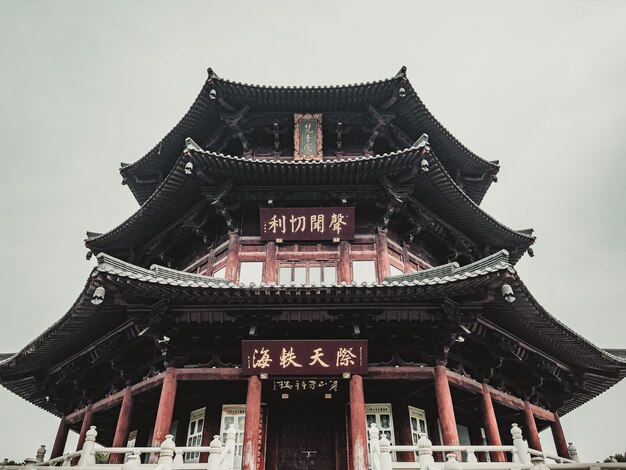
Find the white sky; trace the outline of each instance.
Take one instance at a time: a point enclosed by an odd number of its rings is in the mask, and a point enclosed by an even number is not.
[[[119,163],[138,160],[178,122],[201,88],[209,65],[221,76],[240,81],[273,85],[342,84],[388,78],[406,64],[411,82],[431,111],[460,141],[487,160],[499,159],[503,170],[482,205],[490,214],[513,228],[533,227],[538,238],[535,259],[523,258],[517,270],[538,300],[557,318],[601,347],[626,347],[626,330],[620,290],[624,284],[625,234],[626,6],[624,1],[564,1],[316,2],[72,1],[3,0],[0,4],[0,273],[0,352],[16,352],[65,313],[79,294],[94,262],[85,260],[84,230],[105,231],[120,223],[137,208],[128,188],[120,185]],[[626,382],[621,384],[562,419],[568,441],[575,441],[584,460],[595,460],[625,450],[618,423],[626,423]],[[44,443],[51,449],[58,420],[0,388],[0,458],[24,459]],[[551,436],[542,435],[550,448]]]

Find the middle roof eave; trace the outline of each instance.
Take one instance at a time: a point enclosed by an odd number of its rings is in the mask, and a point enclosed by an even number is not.
[[[217,181],[223,182],[230,180],[237,186],[317,186],[377,184],[384,175],[408,173],[418,164],[422,149],[412,147],[388,154],[319,161],[267,161],[193,150],[181,155],[168,176],[150,198],[128,219],[113,230],[86,240],[87,247],[95,252],[103,251],[118,254],[153,237],[201,200],[201,183],[198,178],[185,172],[186,161],[192,161],[195,171],[201,168],[204,173]],[[509,249],[514,264],[534,241],[534,237],[510,229],[489,216],[459,188],[433,154],[429,158],[432,164],[430,172],[418,172],[413,182],[415,189],[414,195],[430,209],[459,230],[480,243],[494,247]]]

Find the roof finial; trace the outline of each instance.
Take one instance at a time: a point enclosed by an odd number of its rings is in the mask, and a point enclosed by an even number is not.
[[[219,77],[213,70],[210,66],[207,70],[208,78],[207,78],[209,81],[214,79],[218,79]]]
[[[406,78],[406,74],[407,68],[406,66],[402,66],[399,72],[395,75],[394,79]]]

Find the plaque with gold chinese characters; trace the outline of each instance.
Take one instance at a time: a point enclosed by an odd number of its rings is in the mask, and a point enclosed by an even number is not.
[[[295,114],[294,115],[294,160],[322,160],[323,156],[322,143],[323,143],[322,120],[322,114]]]
[[[270,376],[343,376],[343,374],[358,374],[362,375],[367,373],[367,340],[287,340],[242,340],[242,349],[243,371],[245,375],[253,375],[266,374]]]
[[[355,226],[355,207],[322,207],[320,208],[260,208],[260,235],[262,240],[269,241],[329,241],[350,240],[354,238]]]

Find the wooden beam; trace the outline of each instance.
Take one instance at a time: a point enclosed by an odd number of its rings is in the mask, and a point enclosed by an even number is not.
[[[181,381],[193,381],[216,380],[246,380],[246,377],[243,376],[243,372],[241,368],[192,368],[187,369],[177,369],[177,379]]]
[[[244,427],[242,461],[242,470],[257,470],[257,455],[259,451],[260,428],[261,410],[261,382],[257,376],[252,376],[248,378],[248,386],[246,402],[246,411]]]
[[[515,410],[524,411],[525,407],[524,400],[490,386],[488,386],[492,400],[493,400],[507,407]],[[476,394],[482,393],[482,384],[470,378],[461,375],[452,371],[447,370],[448,381],[453,385]],[[534,416],[549,422],[554,422],[554,414],[550,411],[533,404],[529,404]]]
[[[370,367],[366,376],[362,377],[366,380],[432,380],[434,377],[434,369],[431,367]]]

